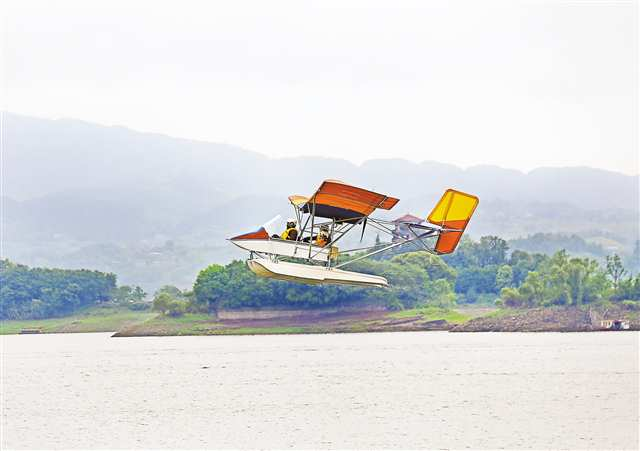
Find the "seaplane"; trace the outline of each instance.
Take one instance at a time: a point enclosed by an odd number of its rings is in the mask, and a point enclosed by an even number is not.
[[[373,217],[376,210],[390,210],[398,203],[399,199],[334,180],[325,180],[311,196],[291,195],[288,199],[294,211],[295,219],[291,218],[289,226],[296,231],[285,238],[267,231],[280,217],[278,216],[256,230],[229,238],[231,243],[249,252],[248,266],[257,276],[309,284],[342,284],[372,287],[388,287],[388,281],[382,276],[362,273],[340,269],[363,259],[412,243],[418,250],[438,255],[447,254],[454,252],[479,202],[478,197],[453,189],[446,190],[425,221],[391,221]],[[387,244],[341,250],[336,246],[343,238],[359,228],[361,242],[367,227],[392,236],[392,242]],[[399,225],[405,233],[395,233]]]

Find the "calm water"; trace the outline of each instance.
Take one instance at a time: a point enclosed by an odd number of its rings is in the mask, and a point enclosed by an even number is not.
[[[638,448],[638,333],[542,334],[456,334],[429,332],[290,336],[111,338],[106,334],[81,334],[2,337],[2,448],[336,448]]]

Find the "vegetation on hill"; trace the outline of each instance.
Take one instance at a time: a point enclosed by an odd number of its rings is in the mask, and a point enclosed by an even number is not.
[[[422,252],[395,253],[383,258],[355,262],[351,270],[384,276],[389,280],[391,287],[386,290],[377,290],[339,286],[310,286],[255,277],[242,262],[237,261],[225,266],[211,265],[200,272],[194,286],[191,307],[187,306],[186,310],[215,312],[220,308],[283,306],[303,308],[352,304],[378,304],[394,310],[428,307],[449,308],[456,304],[501,305],[512,307],[560,305],[578,305],[604,300],[636,302],[640,300],[640,275],[630,276],[618,255],[608,257],[606,266],[601,266],[595,259],[571,257],[563,250],[551,256],[517,250],[510,253],[507,241],[495,236],[486,236],[477,241],[465,239],[454,254],[441,257]]]
[[[551,233],[536,233],[525,238],[512,239],[509,242],[510,247],[528,252],[534,253],[553,254],[559,249],[564,249],[568,252],[574,255],[590,255],[596,257],[604,257],[607,252],[600,244],[592,243],[575,234],[570,235]]]
[[[87,270],[71,270],[40,268],[31,268],[5,260],[0,260],[0,319],[17,319],[44,318],[69,314],[83,307],[109,300],[116,287],[116,276],[113,274]]]
[[[615,255],[607,258],[607,265],[603,268],[594,260],[583,258],[572,258],[564,251],[559,251],[551,257],[546,257],[534,268],[527,273],[523,282],[517,286],[505,286],[500,293],[500,302],[509,307],[528,307],[562,305],[573,305],[578,306],[604,300],[622,301],[626,299],[632,301],[640,300],[640,275],[623,278],[626,272],[619,256]]]
[[[117,308],[123,311],[144,311],[149,309],[149,303],[143,301],[147,295],[139,286],[116,286],[116,274],[87,270],[74,270],[43,268],[32,268],[6,260],[0,260],[0,320],[26,320],[63,317],[77,313],[95,305],[100,305],[106,308]]]
[[[456,300],[453,286],[455,279],[455,271],[446,265],[440,257],[424,253],[406,253],[385,261],[359,261],[350,268],[355,271],[381,275],[389,280],[391,287],[387,290],[376,290],[365,288],[334,285],[328,286],[316,285],[305,285],[260,278],[251,273],[243,262],[235,261],[225,266],[211,265],[200,272],[195,282],[193,291],[195,304],[203,310],[215,313],[220,308],[287,306],[295,308],[307,308],[356,304],[378,304],[396,310],[424,305],[443,307],[452,306]]]

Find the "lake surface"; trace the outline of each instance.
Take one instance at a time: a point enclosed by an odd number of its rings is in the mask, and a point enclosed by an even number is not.
[[[633,332],[608,333],[468,334],[427,332],[403,333],[276,336],[110,338],[108,334],[2,336],[2,448],[472,448],[608,448],[638,448],[638,356],[640,334]]]

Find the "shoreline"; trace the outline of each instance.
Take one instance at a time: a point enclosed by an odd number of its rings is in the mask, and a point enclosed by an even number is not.
[[[164,316],[155,313],[123,311],[117,308],[97,307],[68,317],[26,321],[0,321],[0,334],[14,334],[27,333],[25,329],[35,329],[35,334],[59,333],[111,332],[113,337],[247,335],[270,335],[358,333],[431,331],[472,332],[589,332],[609,331],[601,326],[602,320],[623,320],[631,332],[640,330],[640,311],[625,309],[618,305],[580,307],[553,307],[526,309],[465,308],[445,309],[431,307],[398,311],[373,310],[321,311],[296,312],[289,316],[285,310],[281,316],[271,316],[272,311],[256,310],[253,315],[239,315],[234,311],[227,311],[217,319],[207,314],[187,314],[177,317]]]
[[[124,328],[115,333],[113,337],[204,335],[248,335],[354,333],[449,330],[455,324],[459,324],[471,318],[457,311],[428,308],[395,312],[381,311],[341,312],[322,314],[315,312],[305,315],[256,319],[217,320],[207,315],[186,315],[175,318],[159,316],[151,320]]]
[[[558,306],[523,309],[502,309],[488,315],[471,319],[452,328],[450,332],[595,332],[618,331],[609,329],[603,325],[603,321],[622,321],[629,326],[629,331],[640,330],[640,311],[625,309],[618,305],[611,304],[609,305],[571,306]]]
[[[72,333],[108,332],[117,331],[128,325],[142,323],[156,316],[156,314],[148,311],[134,311],[119,307],[100,305],[78,311],[69,316],[28,320],[0,320],[0,335],[29,334]],[[22,332],[29,329],[34,332]]]

